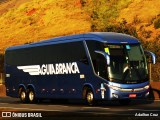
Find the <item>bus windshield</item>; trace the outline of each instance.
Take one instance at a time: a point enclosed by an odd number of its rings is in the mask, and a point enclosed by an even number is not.
[[[108,67],[108,76],[110,81],[120,83],[132,83],[139,83],[144,82],[148,80],[148,73],[146,61],[142,48],[140,45],[105,45],[104,50],[106,52],[110,55],[110,64]]]

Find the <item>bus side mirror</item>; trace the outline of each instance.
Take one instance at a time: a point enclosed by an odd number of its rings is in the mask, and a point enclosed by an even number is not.
[[[108,67],[110,64],[110,57],[108,53],[102,51],[96,50],[95,49],[95,53],[103,55],[105,57]]]
[[[156,62],[156,55],[153,53],[149,51],[144,51],[145,54],[147,59],[148,59],[150,60],[147,60],[153,64],[157,63]]]

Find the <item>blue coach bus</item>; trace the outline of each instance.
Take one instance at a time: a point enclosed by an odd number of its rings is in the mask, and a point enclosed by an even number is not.
[[[6,49],[5,54],[5,74],[6,92],[7,96],[15,97],[19,97],[22,102],[27,102],[31,103],[35,102],[40,99],[85,99],[88,104],[92,105],[98,100],[118,100],[122,104],[127,104],[133,99],[146,98],[149,94],[149,77],[147,64],[147,60],[145,54],[146,53],[150,56],[153,64],[155,63],[155,56],[152,52],[144,52],[140,43],[137,39],[131,36],[124,34],[108,32],[90,32],[92,33],[81,34],[54,38],[52,39],[24,45],[11,47]]]

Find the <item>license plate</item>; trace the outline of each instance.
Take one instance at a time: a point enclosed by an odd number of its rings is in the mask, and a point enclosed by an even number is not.
[[[136,94],[129,94],[129,98],[135,98],[136,96]]]

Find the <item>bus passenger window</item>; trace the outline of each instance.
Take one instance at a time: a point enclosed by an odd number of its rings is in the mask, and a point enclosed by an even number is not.
[[[106,79],[107,77],[107,66],[105,57],[101,55],[97,54],[96,60],[96,64],[94,65],[96,65],[95,69],[96,67],[95,71],[97,74],[97,75],[101,76],[101,77]]]

